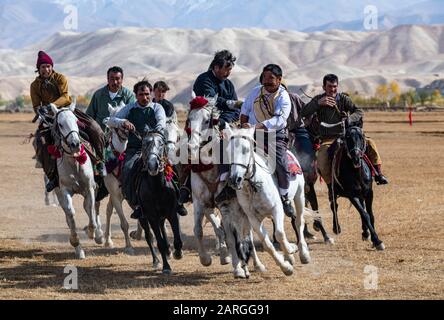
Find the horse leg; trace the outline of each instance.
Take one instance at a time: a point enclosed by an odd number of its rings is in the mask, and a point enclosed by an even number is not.
[[[88,235],[90,239],[94,239],[97,244],[103,244],[103,232],[98,224],[97,220],[97,216],[95,208],[94,193],[94,189],[90,188],[86,193],[84,198],[83,205],[84,209],[87,213],[89,220],[88,231]]]
[[[85,253],[80,244],[80,241],[76,231],[76,224],[74,219],[75,211],[72,202],[72,196],[66,191],[56,190],[59,202],[63,210],[64,210],[67,223],[70,230],[70,243],[75,249],[75,253],[76,259],[85,259]]]
[[[158,250],[160,251],[162,259],[163,264],[162,271],[163,274],[169,275],[172,273],[171,268],[168,262],[167,255],[167,249],[168,251],[167,243],[166,239],[163,237],[161,229],[163,224],[164,226],[165,222],[166,221],[157,218],[155,219],[150,219],[149,224],[150,224],[156,238],[157,242]]]
[[[209,210],[205,210],[205,215],[212,225],[217,238],[218,238],[219,242],[220,261],[221,265],[225,265],[230,263],[231,261],[230,255],[229,255],[227,247],[225,240],[225,232],[221,223],[221,220],[214,214],[214,210],[212,209],[207,209]]]
[[[274,220],[272,218],[273,231],[272,236],[273,240],[273,244],[277,251],[278,250],[280,249],[280,248],[278,240],[276,238],[275,231],[276,233],[276,228]]]
[[[341,233],[341,228],[339,223],[338,214],[338,208],[337,199],[336,197],[330,201],[330,207],[332,211],[333,215],[333,232],[338,235]]]
[[[296,212],[296,218],[292,220],[292,224],[294,229],[295,229],[298,236],[298,243],[299,255],[301,263],[306,264],[310,263],[311,259],[309,252],[308,246],[305,239],[304,234],[305,227],[304,215],[304,211],[305,197],[302,188],[299,188],[295,197],[294,201]]]
[[[160,262],[157,256],[153,246],[153,237],[151,233],[149,223],[147,217],[142,217],[144,218],[139,218],[139,223],[140,225],[143,229],[145,233],[145,239],[149,247],[153,260],[153,261],[152,265],[154,270],[159,270],[160,264]]]
[[[168,220],[171,226],[173,232],[174,240],[174,250],[175,248],[173,255],[174,259],[179,260],[183,258],[183,254],[182,250],[183,244],[181,237],[180,225],[179,222],[178,216],[175,212],[173,215],[168,218]]]
[[[255,271],[260,272],[266,272],[266,268],[265,267],[260,260],[257,254],[257,252],[254,243],[253,229],[250,227],[249,235],[249,239],[251,243],[253,260],[253,263]]]
[[[253,213],[247,213],[248,216],[253,229],[258,235],[260,239],[264,246],[265,251],[267,251],[273,258],[276,264],[280,267],[284,274],[288,276],[293,274],[293,266],[289,262],[284,260],[283,256],[276,251],[271,241],[270,240],[266,230],[262,223],[258,219]]]
[[[223,222],[227,246],[231,253],[232,260],[231,260],[233,271],[234,278],[246,278],[246,273],[242,266],[241,259],[238,254],[237,249],[237,244],[239,244],[241,240],[240,234],[241,234],[240,230],[241,226],[237,218],[240,218],[241,213],[240,210],[235,212],[231,212],[227,204],[223,203],[225,204],[220,205],[219,209],[221,213]],[[235,219],[237,221],[230,222]]]
[[[137,229],[133,231],[130,232],[130,237],[134,240],[140,240],[142,239],[142,235],[143,229],[139,222],[137,225]]]
[[[203,206],[196,203],[199,201],[193,201],[194,213],[194,227],[193,231],[195,236],[197,240],[199,256],[200,261],[203,266],[210,266],[212,262],[211,256],[205,250],[203,242],[203,229],[202,225],[204,216],[204,210]]]
[[[377,234],[371,222],[370,216],[366,211],[362,205],[360,199],[356,197],[352,197],[350,198],[349,198],[351,202],[355,207],[358,211],[362,219],[369,230],[371,235],[371,239],[373,244],[376,248],[378,250],[384,250],[385,248],[383,242],[379,239]]]
[[[373,202],[373,190],[370,190],[364,200],[365,202],[365,208],[370,217],[370,221],[373,228],[375,228],[374,223],[374,217],[372,204]],[[362,231],[363,229],[362,237],[363,241],[366,241],[370,239],[370,234],[367,227],[362,222]]]
[[[112,196],[111,194],[107,204],[106,213],[106,220],[105,235],[104,233],[105,239],[105,247],[109,248],[113,248],[114,247],[111,235],[111,219],[114,207],[113,208],[112,200]]]
[[[123,196],[120,190],[115,190],[119,192],[117,193],[119,194],[110,193],[110,197],[112,202],[112,206],[116,209],[117,214],[120,220],[120,223],[121,229],[124,235],[125,241],[125,246],[124,253],[130,255],[134,255],[135,253],[133,246],[132,246],[129,234],[129,225],[127,220],[124,214],[122,205],[123,201]]]
[[[311,182],[307,183],[306,181],[305,185],[308,189],[308,190],[305,194],[305,202],[306,206],[309,203],[312,210],[317,211],[318,209],[318,204],[316,194],[314,188],[314,183]],[[310,239],[315,240],[316,238],[308,229],[308,225],[309,224],[305,223],[304,234],[305,239]],[[313,227],[315,231],[319,231],[319,228],[318,230],[314,224]]]
[[[164,222],[161,226],[161,230],[162,236],[165,240],[167,244],[167,255],[169,259],[172,258],[171,246],[170,245],[168,239],[168,234],[166,229],[166,225]]]

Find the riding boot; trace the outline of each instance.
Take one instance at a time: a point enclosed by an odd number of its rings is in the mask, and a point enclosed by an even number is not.
[[[181,216],[187,216],[188,212],[186,208],[185,208],[183,204],[178,204],[177,211],[177,213]]]
[[[227,183],[225,185],[218,195],[214,199],[217,204],[221,203],[221,202],[230,200],[236,197],[237,194],[235,190]]]
[[[55,189],[55,188],[59,186],[59,180],[57,176],[56,176],[52,179],[50,179],[46,185],[46,192],[49,193]]]
[[[283,207],[285,214],[289,217],[293,217],[295,214],[295,212],[290,200],[288,197],[288,194],[286,194],[281,196],[281,200],[283,205]]]
[[[188,174],[188,176],[185,181],[181,186],[179,192],[179,196],[178,203],[183,206],[183,205],[191,200],[191,183],[190,174]]]
[[[107,174],[106,168],[103,162],[101,161],[96,164],[96,169],[100,177],[104,178]]]
[[[96,176],[95,179],[96,185],[97,183],[98,188],[95,201],[98,202],[99,202],[105,198],[109,195],[109,193],[106,187],[102,176]]]
[[[374,178],[377,185],[381,185],[388,184],[388,179],[382,174],[381,169],[381,165],[375,165],[374,167],[376,172],[374,173],[376,173]]]
[[[143,217],[143,212],[141,206],[137,206],[134,210],[130,217],[133,219],[138,219]]]

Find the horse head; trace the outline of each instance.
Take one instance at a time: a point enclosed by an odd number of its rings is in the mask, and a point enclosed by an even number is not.
[[[249,179],[254,173],[254,137],[255,129],[254,127],[246,129],[232,129],[228,126],[224,131],[224,132],[228,141],[228,145],[227,149],[229,152],[230,160],[229,183],[235,188],[239,190],[241,189],[245,179]]]
[[[166,152],[168,156],[169,159],[173,159],[176,153],[176,143],[178,142],[179,136],[179,128],[177,124],[176,114],[174,113],[172,117],[168,118],[166,122],[166,126],[164,131],[164,135],[166,144]]]
[[[218,95],[214,97],[202,97],[200,96],[193,99],[190,103],[190,110],[188,116],[186,129],[189,137],[188,146],[191,154],[191,158],[196,159],[198,158],[199,151],[201,147],[212,140],[213,130],[215,123],[217,125],[219,113],[216,106]]]
[[[60,141],[64,149],[69,149],[70,153],[74,155],[78,154],[80,151],[81,145],[79,129],[77,121],[78,120],[74,113],[75,107],[75,98],[70,106],[64,108],[58,109],[54,104],[50,104],[52,111],[54,115],[53,134],[56,140]]]
[[[155,131],[146,130],[142,142],[142,160],[143,158],[145,168],[146,168],[151,176],[155,176],[159,174],[163,169],[163,157],[165,153],[165,139],[162,133]]]
[[[125,105],[122,101],[119,106],[114,107],[110,104],[108,104],[108,108],[110,116],[104,119],[103,122],[109,129],[111,134],[111,146],[114,151],[120,154],[124,153],[126,149],[129,135],[129,131],[125,129],[119,128],[112,128],[107,125],[109,118],[115,116]]]
[[[366,150],[366,142],[362,128],[355,126],[351,126],[346,129],[346,132],[344,138],[345,145],[346,151],[348,156],[352,162],[355,168],[360,168],[362,164],[362,160]]]

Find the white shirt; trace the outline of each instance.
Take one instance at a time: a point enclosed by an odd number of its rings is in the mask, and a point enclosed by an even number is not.
[[[285,128],[287,124],[287,120],[290,114],[291,108],[291,101],[288,93],[286,89],[281,85],[279,89],[278,97],[276,99],[274,103],[275,113],[273,117],[261,123],[269,130],[273,130],[278,131]],[[254,102],[258,97],[261,91],[262,85],[261,85],[254,88],[248,96],[242,106],[241,110],[241,114],[249,117],[248,123],[249,123],[255,126],[258,122],[255,115],[254,108]]]
[[[122,127],[123,124],[127,118],[129,113],[132,108],[152,108],[154,111],[156,122],[156,128],[149,128],[155,130],[159,132],[164,132],[166,125],[166,117],[165,112],[163,108],[160,104],[156,103],[150,102],[148,106],[144,107],[140,106],[137,101],[134,102],[129,104],[125,106],[120,110],[118,112],[115,116],[110,118],[107,125],[111,127],[118,128]]]
[[[109,95],[112,101],[113,99],[114,101],[114,98],[118,95],[118,91],[114,93],[110,91],[109,90]]]

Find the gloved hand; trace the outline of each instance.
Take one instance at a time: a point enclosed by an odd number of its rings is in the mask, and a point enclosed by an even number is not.
[[[227,124],[226,125],[226,121],[224,119],[220,118],[218,120],[218,126],[221,131],[225,129]]]

